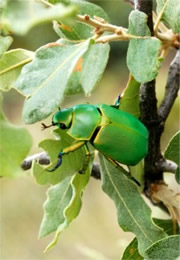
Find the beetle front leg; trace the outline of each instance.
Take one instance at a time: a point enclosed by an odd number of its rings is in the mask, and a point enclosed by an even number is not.
[[[46,169],[46,171],[51,172],[55,171],[62,163],[62,159],[63,155],[68,154],[70,152],[76,151],[77,150],[82,147],[85,143],[85,141],[78,141],[80,142],[76,142],[72,145],[63,149],[58,155],[58,160],[55,166],[51,169]]]
[[[55,171],[61,164],[62,162],[62,157],[64,153],[62,152],[61,151],[58,155],[58,160],[55,166],[53,167],[55,168],[50,169],[46,169],[46,171],[51,172]]]

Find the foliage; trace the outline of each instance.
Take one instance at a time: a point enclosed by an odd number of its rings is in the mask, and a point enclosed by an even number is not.
[[[148,17],[145,13],[137,10],[131,12],[129,16],[129,25],[127,29],[119,26],[112,25],[106,12],[100,7],[85,1],[69,0],[43,0],[35,1],[8,0],[0,1],[1,23],[0,50],[0,89],[3,93],[13,88],[25,97],[22,115],[25,123],[32,124],[40,121],[55,112],[67,96],[83,93],[88,97],[97,85],[105,70],[108,61],[110,49],[109,41],[129,41],[127,56],[127,65],[130,72],[129,80],[121,96],[120,103],[120,109],[140,118],[141,114],[139,105],[140,85],[153,80],[157,77],[161,63],[165,59],[167,51],[170,47],[177,47],[178,42],[180,5],[178,0],[169,1],[165,0],[157,0],[157,19],[155,23],[155,36],[152,37],[147,22]],[[115,165],[101,154],[99,154],[100,168],[102,183],[102,190],[114,201],[117,212],[118,225],[125,231],[133,232],[136,236],[125,250],[122,259],[176,259],[179,254],[178,249],[179,235],[174,235],[170,219],[167,221],[151,219],[151,211],[141,195],[144,189],[144,170],[142,161],[137,165],[126,170],[119,165]],[[59,151],[73,144],[75,140],[63,130],[57,129],[53,131],[57,140],[47,139],[40,142],[38,147],[45,150],[49,155],[51,164],[45,167],[34,161],[32,167],[33,175],[37,183],[42,185],[53,184],[48,190],[47,200],[44,205],[44,216],[41,224],[39,237],[43,237],[55,231],[55,237],[46,249],[51,248],[56,244],[61,233],[80,212],[83,192],[90,178],[94,156],[94,150],[90,147],[91,154],[89,164],[84,174],[78,174],[86,158],[86,150],[84,146],[79,149],[64,156],[63,164],[52,174],[46,170],[53,168],[56,163]],[[1,176],[16,177],[22,173],[20,166],[23,159],[27,156],[32,144],[31,138],[25,127],[16,127],[8,122],[2,111],[0,115],[1,146],[0,150],[1,160]],[[12,34],[20,35],[26,37],[32,27],[52,21],[54,31],[60,37],[57,41],[44,45],[34,52],[22,49],[16,49],[8,50],[13,41]],[[179,133],[177,133],[170,142],[164,154],[165,158],[175,162],[179,167]],[[179,184],[179,168],[176,168],[176,179]]]

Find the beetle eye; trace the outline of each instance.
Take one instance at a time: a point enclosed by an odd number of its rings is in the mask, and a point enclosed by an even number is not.
[[[64,123],[60,123],[60,128],[62,129],[66,129],[66,125]]]

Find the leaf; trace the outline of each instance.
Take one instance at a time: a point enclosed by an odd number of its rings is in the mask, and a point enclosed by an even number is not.
[[[29,64],[24,67],[19,78],[18,79],[15,84],[17,90],[27,96],[24,106],[23,113],[23,117],[25,122],[30,124],[41,120],[45,118],[58,108],[60,104],[63,100],[68,81],[79,59],[88,49],[89,45],[89,40],[80,44],[74,45],[63,45],[56,43],[47,45],[39,49],[36,53],[34,60]]]
[[[180,184],[180,167],[177,167],[175,174],[175,178],[178,184]]]
[[[149,247],[145,253],[145,259],[150,260],[162,260],[166,259],[170,260],[179,259],[180,255],[179,249],[180,237],[179,235],[173,235],[175,236],[170,236],[161,240],[160,240],[155,243],[150,247]]]
[[[137,118],[139,118],[140,114],[139,101],[139,95],[140,83],[135,80],[132,76],[131,74],[129,77],[129,79],[126,87],[123,91],[121,95],[120,102],[120,109],[133,115]]]
[[[2,15],[2,23],[7,26],[16,34],[20,35],[24,35],[33,27],[39,24],[47,23],[57,19],[65,19],[73,17],[76,13],[77,10],[75,6],[65,6],[61,4],[58,4],[54,6],[50,7],[39,1],[29,0],[24,1],[20,0],[8,0],[7,5]]]
[[[130,171],[131,176],[132,176],[137,180],[140,185],[140,186],[137,187],[139,192],[143,192],[144,188],[144,173],[143,162],[142,159],[139,163],[134,166],[130,166],[128,167]]]
[[[138,243],[137,238],[134,238],[130,243],[123,253],[123,255],[121,259],[124,260],[138,260],[145,259],[139,254],[138,249]]]
[[[175,227],[173,222],[172,219],[161,219],[153,218],[153,220],[155,223],[157,225],[163,229],[165,233],[166,232],[170,237],[170,235],[174,235],[174,231],[176,231],[176,234],[180,234],[180,229],[177,222],[175,223]]]
[[[107,193],[109,197],[113,199],[117,209],[118,222],[121,228],[125,231],[133,232],[137,236],[138,242],[138,248],[141,255],[144,255],[145,250],[154,242],[162,238],[166,237],[166,234],[152,222],[151,217],[151,212],[150,208],[146,205],[144,201],[140,195],[135,184],[124,175],[123,172],[113,165],[108,161],[101,155],[99,155],[100,160],[100,164],[102,179],[102,186],[103,190]]]
[[[14,84],[20,73],[23,66],[28,63],[31,62],[34,56],[34,54],[33,52],[22,49],[15,49],[4,53],[0,60],[0,88],[2,91],[6,91],[10,90],[10,88],[14,87]]]
[[[109,44],[103,44],[99,43],[101,44],[95,44],[90,46],[89,50],[83,55],[81,62],[81,68],[78,70],[73,72],[73,73],[68,84],[66,95],[71,94],[78,93],[79,90],[83,90],[87,97],[90,94],[97,84],[101,78],[106,66],[109,56]]]
[[[67,176],[71,176],[81,169],[83,165],[83,163],[85,159],[85,152],[84,147],[81,148],[75,151],[63,156],[63,158],[61,166],[53,172],[54,173],[46,171],[47,168],[50,169],[55,165],[57,161],[57,157],[59,153],[63,148],[68,147],[74,142],[74,139],[67,134],[63,130],[57,129],[52,132],[57,135],[57,138],[61,140],[59,140],[47,139],[39,143],[39,147],[43,148],[48,154],[50,157],[52,163],[46,167],[45,168],[38,164],[39,163],[34,162],[33,169],[33,174],[37,182],[38,183],[42,185],[48,184],[48,183],[52,184],[56,184],[60,182],[66,178]]]
[[[145,13],[135,10],[137,11],[132,11],[129,17],[129,24],[128,33],[132,35],[143,36],[147,37],[136,39],[131,39],[129,44],[127,56],[127,65],[134,78],[139,82],[144,83],[153,80],[157,75],[162,61],[158,57],[161,46],[161,41],[154,37],[150,37],[150,33],[149,29],[147,25],[147,16]]]
[[[84,190],[89,180],[91,170],[90,170],[91,167],[87,169],[86,174],[81,174],[77,173],[72,177],[68,177],[62,182],[50,188],[48,194],[48,198],[44,205],[44,215],[40,229],[40,233],[39,236],[41,237],[45,236],[54,231],[57,231],[53,240],[48,246],[45,251],[53,247],[57,242],[60,235],[62,231],[66,229],[74,218],[76,218],[80,211],[82,202],[81,199]]]
[[[167,5],[163,13],[161,20],[165,22],[165,24],[169,26],[173,31],[175,33],[180,33],[180,18],[179,20],[180,14],[180,4],[179,0],[158,0],[157,3],[157,8],[156,10],[158,14],[160,13],[167,1]]]
[[[0,36],[0,58],[1,56],[9,47],[12,43],[13,42],[13,38],[10,36],[5,36],[7,37]]]
[[[23,172],[20,166],[22,161],[27,155],[32,145],[32,140],[30,135],[26,129],[22,127],[17,127],[9,123],[6,119],[1,109],[0,116],[0,155],[1,159],[0,168],[0,176],[12,177],[16,177],[23,174]],[[1,104],[2,102],[2,95],[1,97]]]
[[[166,149],[164,154],[165,158],[173,161],[178,165],[180,165],[180,144],[179,146],[180,142],[180,131],[178,131],[171,139]]]
[[[77,21],[73,23],[69,22],[63,23],[59,23],[55,22],[53,27],[55,31],[60,37],[61,38],[65,38],[71,40],[80,40],[87,39],[93,36],[92,32],[94,28],[86,24]],[[85,1],[77,0],[72,0],[68,2],[76,5],[79,11],[79,14],[83,15],[87,14],[92,17],[97,16],[102,18],[106,21],[110,21],[109,20],[108,16],[102,8],[97,5]]]

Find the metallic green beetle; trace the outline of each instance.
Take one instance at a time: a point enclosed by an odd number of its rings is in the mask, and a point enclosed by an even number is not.
[[[81,104],[70,108],[60,110],[53,115],[52,120],[52,125],[48,126],[42,124],[44,129],[51,126],[56,126],[67,131],[67,134],[74,138],[75,142],[71,146],[64,149],[58,154],[58,161],[54,168],[47,171],[55,171],[61,164],[63,155],[78,149],[89,142],[99,151],[107,157],[114,161],[127,165],[136,165],[140,160],[144,158],[147,153],[148,141],[148,132],[145,126],[140,121],[130,114],[116,108],[116,106],[111,106],[103,104],[95,105],[85,104]],[[82,173],[87,168],[89,153],[87,146],[86,145],[87,155],[87,159],[84,163],[83,169],[80,172]]]

